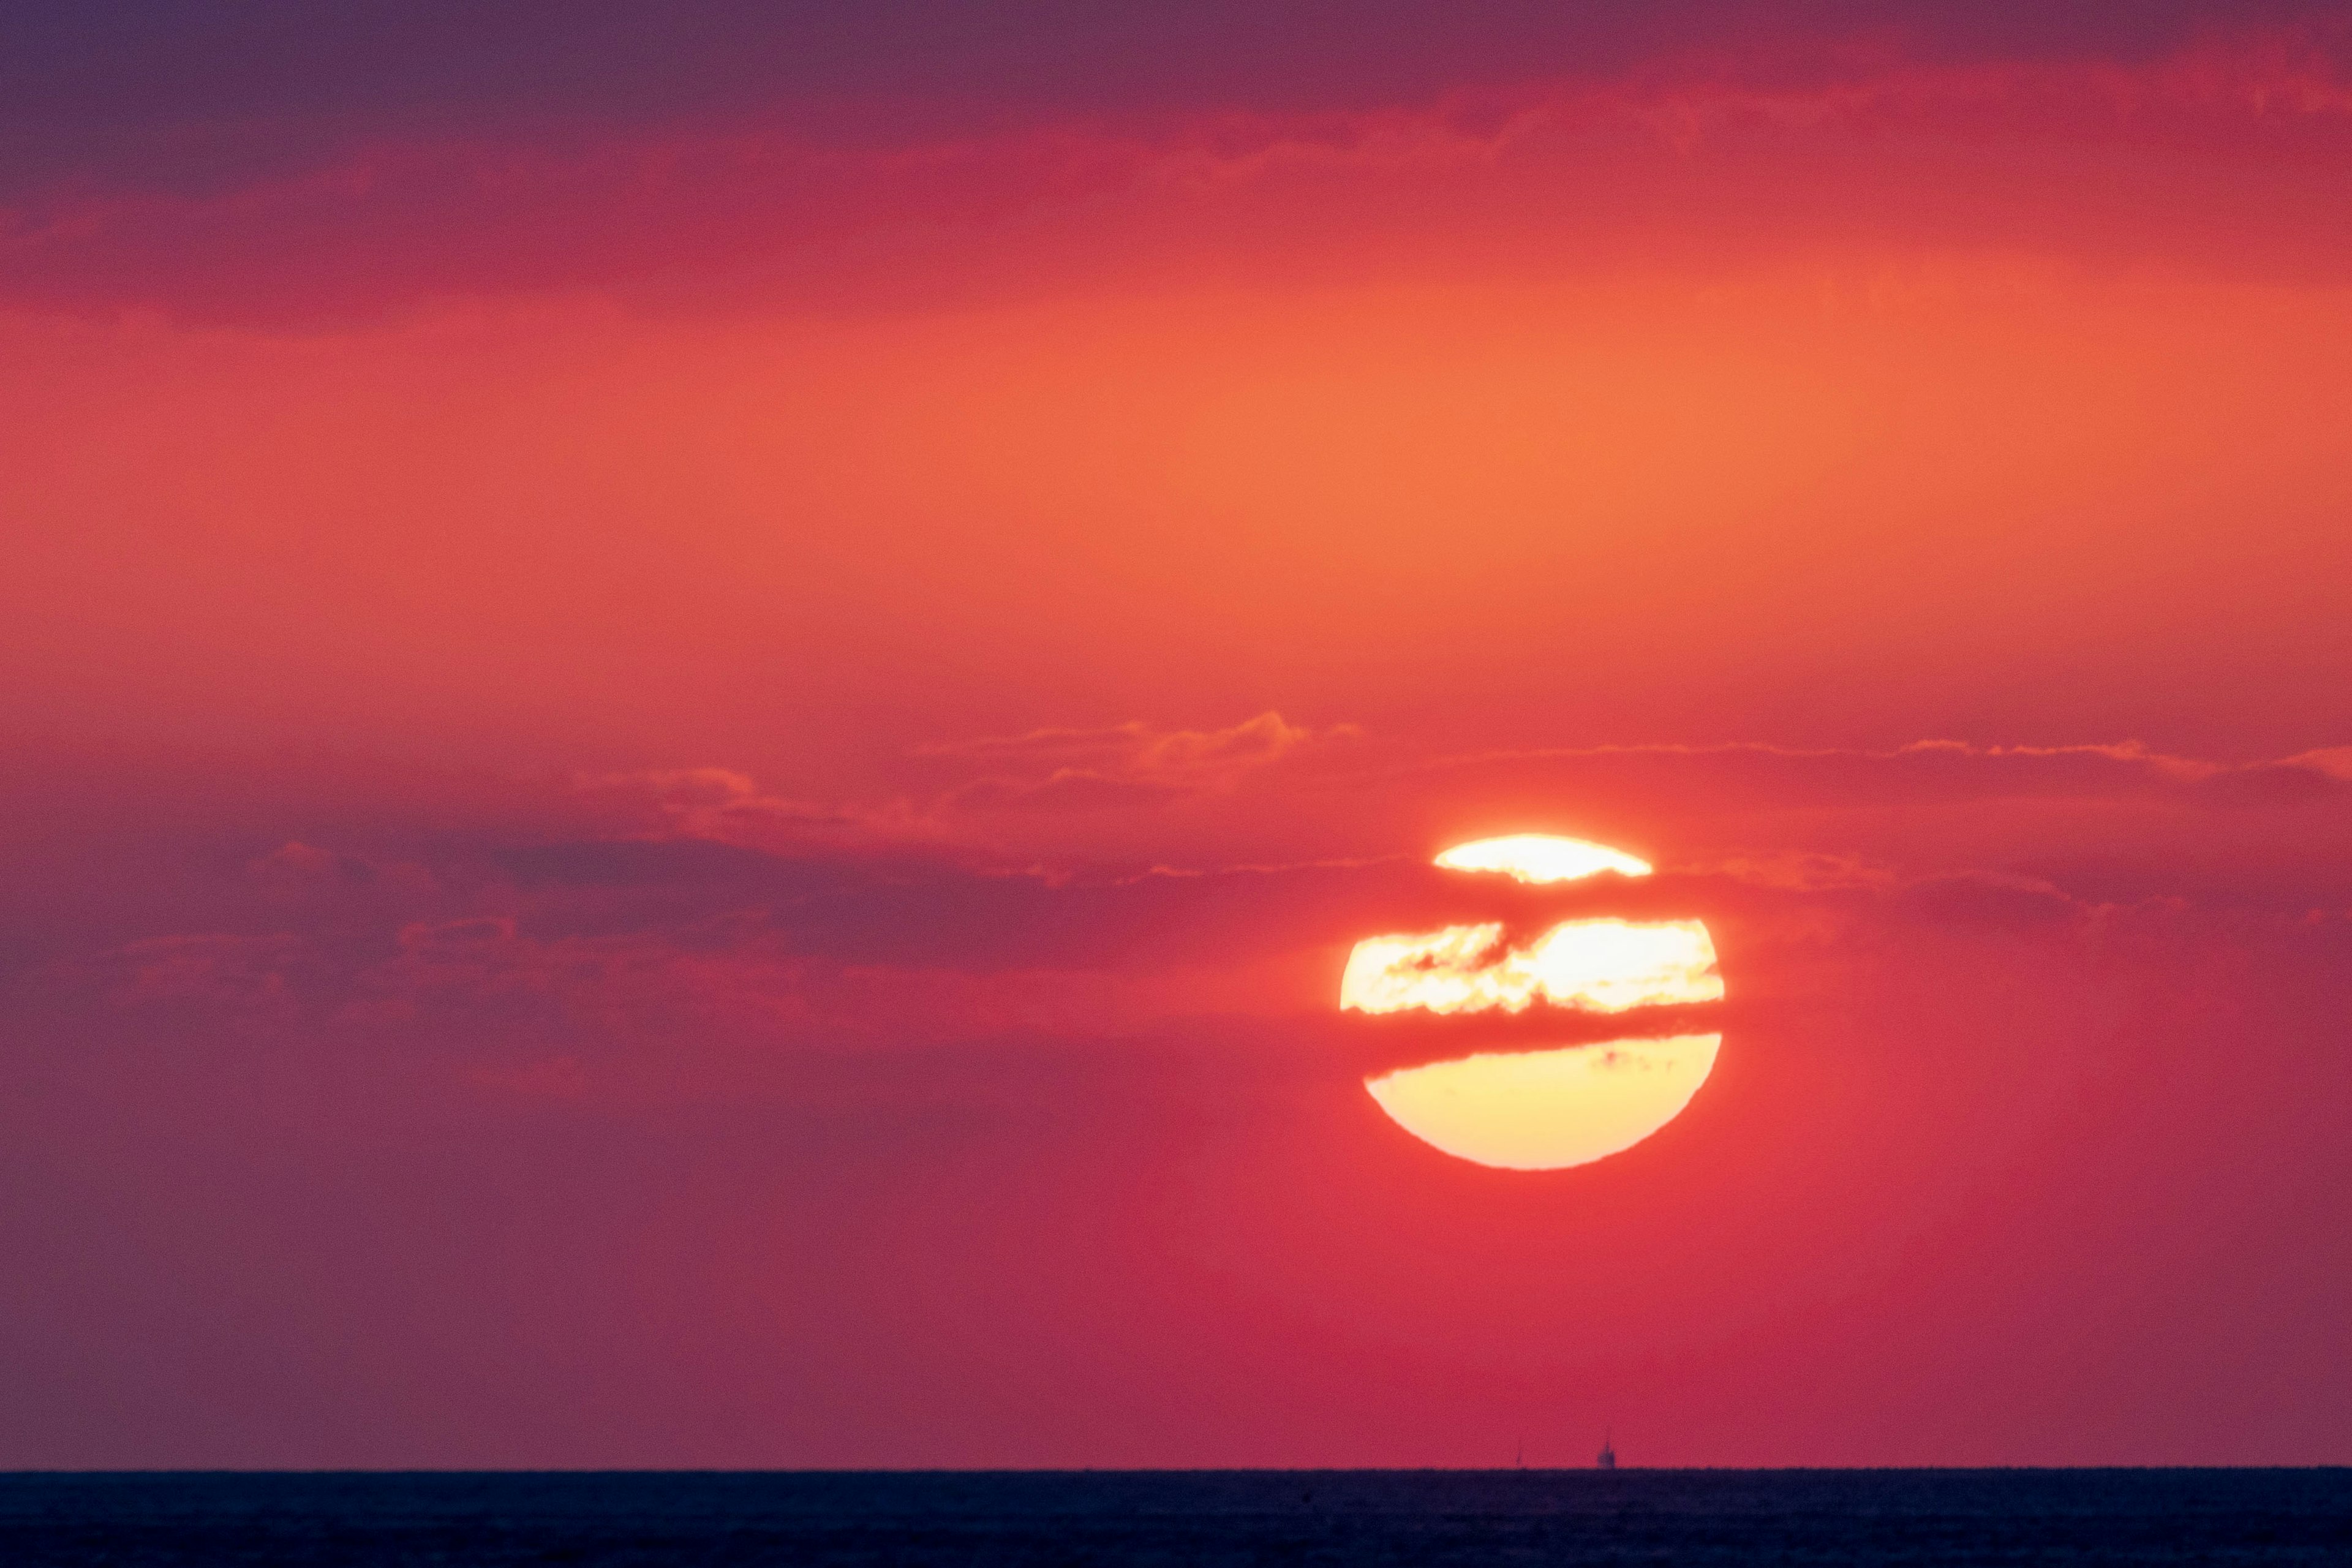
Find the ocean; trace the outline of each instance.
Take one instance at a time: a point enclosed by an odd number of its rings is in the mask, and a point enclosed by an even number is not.
[[[0,1476],[0,1563],[15,1568],[65,1564],[1341,1564],[2352,1563],[2352,1469],[2284,1470],[1643,1470],[826,1473],[262,1473],[19,1474]]]

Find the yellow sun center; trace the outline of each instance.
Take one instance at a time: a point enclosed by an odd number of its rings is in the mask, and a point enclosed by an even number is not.
[[[1508,1055],[1485,1055],[1391,1073],[1368,1080],[1368,1089],[1388,1115],[1414,1135],[1447,1153],[1488,1166],[1526,1170],[1557,1169],[1597,1161],[1639,1143],[1680,1113],[1712,1070],[1721,1037],[1691,1035],[1654,1040],[1629,1040]]]

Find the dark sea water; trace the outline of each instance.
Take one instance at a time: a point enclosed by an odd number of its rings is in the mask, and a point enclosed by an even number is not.
[[[13,1568],[54,1564],[773,1564],[2224,1563],[2352,1563],[2352,1470],[2311,1470],[910,1473],[201,1474],[0,1476],[0,1563]]]

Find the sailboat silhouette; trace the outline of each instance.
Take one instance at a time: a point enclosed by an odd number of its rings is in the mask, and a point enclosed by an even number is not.
[[[1599,1454],[1597,1461],[1598,1468],[1604,1470],[1612,1470],[1618,1466],[1611,1434],[1605,1432],[1603,1445]]]

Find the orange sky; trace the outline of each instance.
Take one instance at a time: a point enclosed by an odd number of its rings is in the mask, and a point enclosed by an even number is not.
[[[0,117],[20,167],[0,184],[0,1034],[16,1043],[0,1131],[26,1210],[5,1222],[0,1464],[1482,1464],[1601,1426],[1660,1463],[2347,1460],[2340,1014],[2352,987],[2352,107],[2340,7],[2089,9],[2067,27],[1924,4],[1794,23],[1692,5],[1684,28],[1366,15],[1361,47],[1204,29],[1195,55],[1130,17],[885,48],[848,24],[813,67],[724,6],[639,60],[601,39],[619,1],[588,7],[567,76],[511,27],[419,11],[415,53],[242,53],[193,21],[155,58],[60,22]],[[1339,965],[1359,936],[1486,919],[1424,868],[1448,842],[1517,830],[1590,836],[1657,863],[1633,917],[1708,920],[1730,992],[1719,1064],[1682,1120],[1600,1166],[1537,1177],[1448,1163],[1387,1123],[1360,1083],[1424,1047],[1336,1013]]]
[[[189,738],[273,744],[297,736],[511,764],[703,763],[822,768],[786,731],[819,735],[823,750],[1149,713],[1208,722],[1265,707],[1468,742],[1487,739],[2149,739],[2237,754],[2331,739],[2309,699],[2348,673],[2332,611],[2345,568],[2345,294],[1968,258],[1784,264],[1738,280],[1573,279],[1095,297],[916,318],[635,322],[581,301],[294,340],[148,325],[15,322],[6,439],[24,546],[6,588],[12,656],[40,675],[11,700],[24,718],[84,731],[125,718]]]

